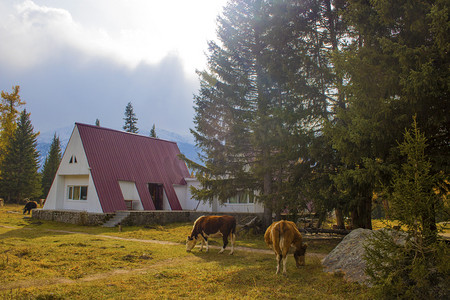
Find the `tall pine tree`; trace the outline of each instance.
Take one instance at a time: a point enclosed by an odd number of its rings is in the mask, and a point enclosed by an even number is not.
[[[61,152],[60,141],[59,137],[55,133],[49,151],[48,155],[47,155],[43,166],[42,175],[42,182],[43,198],[46,198],[53,182],[55,176],[61,160]]]
[[[301,95],[291,92],[292,82],[286,80],[287,75],[275,71],[284,66],[277,64],[275,49],[275,36],[279,33],[271,19],[271,7],[264,1],[249,0],[245,1],[230,1],[218,23],[218,37],[221,44],[210,42],[208,60],[209,69],[199,73],[201,84],[200,92],[195,96],[196,110],[194,135],[198,145],[205,154],[203,158],[205,166],[198,169],[197,177],[202,184],[202,188],[194,191],[194,195],[200,200],[210,200],[216,196],[221,202],[240,193],[259,191],[258,200],[264,204],[265,212],[264,224],[269,225],[272,220],[272,212],[279,216],[282,210],[288,206],[293,206],[292,199],[298,200],[298,194],[291,179],[292,171],[301,156],[302,146],[305,142],[305,128],[311,125],[307,111],[312,109],[314,101],[310,101],[305,92]]]
[[[12,138],[16,129],[17,125],[16,123],[18,115],[18,108],[26,103],[22,101],[19,94],[20,90],[20,86],[13,86],[13,93],[9,93],[2,91],[1,94],[2,101],[0,104],[0,130],[0,163],[4,158],[6,154],[8,145]]]
[[[148,136],[155,138],[157,138],[155,126],[155,125],[154,123],[150,131],[150,135]]]
[[[380,191],[381,183],[388,183],[394,169],[399,168],[397,144],[412,115],[417,115],[417,122],[429,139],[430,145],[428,149],[434,172],[444,170],[448,173],[449,149],[448,91],[449,73],[449,57],[444,49],[448,49],[448,32],[441,28],[448,28],[448,10],[443,1],[424,1],[418,0],[410,2],[375,2],[359,1],[349,2],[343,15],[349,25],[347,44],[339,54],[335,52],[334,61],[338,72],[346,78],[344,88],[345,104],[337,110],[337,121],[328,130],[328,136],[339,155],[342,163],[334,180],[340,194],[347,195],[354,227],[371,228],[371,208],[374,194]]]
[[[6,156],[1,165],[2,176],[0,181],[1,193],[10,201],[18,203],[26,198],[34,198],[38,197],[42,194],[40,177],[38,171],[39,152],[36,149],[38,133],[33,132],[33,127],[30,120],[30,114],[23,110],[19,117],[16,130],[7,148]]]
[[[136,125],[138,120],[134,112],[133,107],[131,102],[129,102],[126,107],[124,115],[125,115],[124,121],[125,121],[123,128],[126,132],[137,133],[138,133],[139,130],[137,126]]]

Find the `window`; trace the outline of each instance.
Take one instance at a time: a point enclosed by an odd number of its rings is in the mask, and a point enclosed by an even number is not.
[[[75,163],[77,163],[77,159],[76,156],[72,155],[69,161],[70,164]]]
[[[253,192],[242,192],[244,193],[239,193],[235,196],[231,197],[227,199],[226,203],[235,204],[241,204],[254,203],[254,196]]]
[[[87,191],[88,187],[86,186],[68,186],[68,197],[66,197],[70,200],[87,200]]]

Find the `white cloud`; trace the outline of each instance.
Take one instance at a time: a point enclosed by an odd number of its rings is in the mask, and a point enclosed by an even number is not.
[[[57,58],[65,51],[79,51],[87,60],[101,56],[132,68],[143,62],[154,64],[159,62],[168,55],[178,55],[185,67],[191,70],[202,67],[205,61],[206,40],[214,38],[216,17],[225,1],[198,0],[190,1],[136,1],[76,1],[76,8],[72,1],[57,1],[56,4],[66,8],[59,8],[38,4],[39,0],[33,1],[27,0],[15,6],[7,15],[0,12],[0,62],[9,65],[15,69],[31,68]]]

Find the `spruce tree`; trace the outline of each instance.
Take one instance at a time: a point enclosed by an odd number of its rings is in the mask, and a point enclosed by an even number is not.
[[[59,137],[55,133],[49,151],[48,155],[47,155],[43,166],[42,175],[42,180],[43,198],[46,198],[50,189],[57,171],[61,160],[61,152],[60,141]]]
[[[438,213],[448,209],[448,194],[438,193],[439,175],[432,173],[431,164],[426,155],[426,138],[418,129],[415,119],[412,128],[405,133],[403,142],[399,147],[401,154],[407,157],[400,171],[395,172],[392,184],[392,192],[389,197],[390,205],[390,216],[399,222],[405,233],[399,233],[384,231],[375,232],[373,237],[366,248],[367,272],[375,286],[375,290],[381,298],[412,299],[447,299],[450,295],[450,289],[448,283],[450,279],[449,250],[444,241],[439,241],[436,220]]]
[[[296,201],[301,198],[292,179],[292,172],[307,142],[306,133],[311,127],[307,110],[322,105],[308,96],[310,89],[298,89],[298,95],[289,88],[296,84],[287,80],[287,76],[278,70],[285,67],[277,63],[277,55],[282,53],[274,53],[277,31],[272,31],[276,24],[271,21],[272,9],[265,1],[230,1],[223,14],[218,20],[218,36],[221,43],[209,42],[208,69],[199,73],[201,87],[195,98],[195,120],[196,128],[193,132],[198,145],[205,154],[203,158],[204,167],[198,166],[197,177],[202,184],[201,189],[194,189],[194,195],[201,200],[211,200],[214,196],[223,202],[240,193],[259,191],[258,200],[263,203],[265,211],[264,223],[267,227],[272,222],[272,212],[279,218],[282,210],[288,206],[298,208]],[[307,85],[303,77],[296,83]],[[282,51],[280,45],[276,45],[278,50]]]
[[[392,170],[398,167],[399,163],[397,141],[401,139],[404,129],[408,127],[411,116],[416,115],[418,124],[429,139],[429,151],[433,172],[448,172],[449,168],[449,102],[448,92],[449,72],[449,58],[444,49],[448,43],[448,30],[444,33],[449,23],[445,1],[429,1],[415,0],[411,2],[382,2],[361,1],[349,2],[342,14],[348,25],[347,38],[347,45],[343,45],[342,50],[334,53],[333,58],[337,73],[346,78],[344,88],[344,105],[338,108],[335,120],[327,129],[327,135],[342,162],[333,180],[340,193],[347,196],[348,208],[351,212],[354,227],[372,228],[370,224],[373,195],[382,193],[382,185],[388,183],[392,175]]]
[[[133,107],[131,102],[129,102],[126,107],[124,115],[125,115],[125,119],[124,117],[125,123],[123,127],[123,128],[126,132],[137,133],[138,133],[139,130],[137,126],[136,125],[138,120],[133,110]]]
[[[150,132],[150,135],[148,136],[155,138],[157,138],[155,127],[155,125],[154,123]]]
[[[1,94],[2,101],[0,104],[0,130],[0,163],[4,158],[6,154],[6,149],[13,136],[17,126],[16,122],[18,115],[18,108],[26,103],[22,101],[19,94],[20,90],[20,86],[13,86],[13,93],[9,93],[2,91]]]
[[[17,125],[17,128],[7,148],[7,152],[4,160],[1,165],[2,175],[0,185],[2,194],[6,196],[9,201],[13,201],[19,203],[26,198],[34,198],[38,197],[42,194],[41,181],[38,171],[39,152],[36,149],[38,133],[33,132],[33,127],[30,120],[30,114],[24,110],[20,115]]]

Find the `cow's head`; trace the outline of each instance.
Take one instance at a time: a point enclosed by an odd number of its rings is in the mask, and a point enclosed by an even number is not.
[[[186,251],[189,252],[194,248],[197,242],[197,237],[193,236],[188,236],[186,240]]]
[[[294,256],[296,263],[297,268],[298,268],[305,265],[305,255],[308,244],[304,243],[294,252]]]

